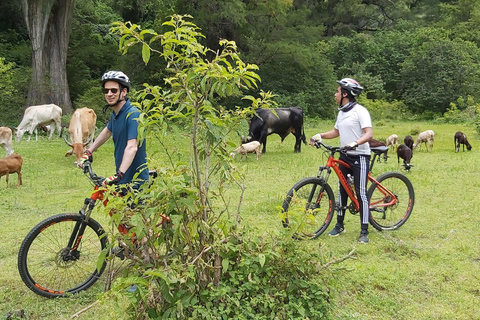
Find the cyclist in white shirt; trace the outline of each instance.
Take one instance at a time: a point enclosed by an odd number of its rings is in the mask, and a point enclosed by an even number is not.
[[[368,143],[373,136],[373,132],[370,114],[366,108],[356,102],[356,98],[362,93],[363,88],[356,80],[349,78],[345,78],[337,81],[339,85],[335,94],[335,100],[339,107],[339,113],[333,129],[327,132],[317,134],[311,138],[310,144],[313,146],[315,141],[321,141],[321,139],[329,139],[340,137],[340,146],[348,150],[346,154],[341,153],[340,158],[351,166],[350,170],[340,165],[340,168],[345,177],[349,174],[353,176],[356,196],[360,207],[361,232],[358,241],[361,243],[368,243],[369,205],[367,193],[367,186],[371,148]],[[334,228],[329,233],[330,236],[337,236],[345,231],[344,224],[345,210],[339,210],[337,214],[337,222]],[[341,184],[339,185],[340,195],[339,200],[342,207],[346,207],[348,196]]]

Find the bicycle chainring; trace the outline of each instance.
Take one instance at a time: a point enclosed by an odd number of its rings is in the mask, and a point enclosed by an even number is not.
[[[349,207],[347,207],[352,215],[355,215],[359,213],[359,209],[358,211],[355,207],[355,205],[352,201],[348,206]]]

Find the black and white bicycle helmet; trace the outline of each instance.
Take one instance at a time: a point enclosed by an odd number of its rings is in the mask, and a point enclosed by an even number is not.
[[[353,97],[357,97],[360,95],[364,88],[355,80],[351,78],[343,78],[343,79],[336,81],[341,87],[347,90],[351,93]]]
[[[127,75],[120,71],[107,71],[102,77],[102,87],[104,87],[104,84],[108,81],[113,81],[117,82],[127,89],[127,92],[131,91],[130,90],[130,83],[129,79]]]

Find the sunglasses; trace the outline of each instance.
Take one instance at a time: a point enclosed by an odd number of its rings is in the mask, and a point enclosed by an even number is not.
[[[111,94],[115,94],[120,90],[117,88],[103,88],[103,92],[104,94],[108,94],[110,90],[113,93]]]

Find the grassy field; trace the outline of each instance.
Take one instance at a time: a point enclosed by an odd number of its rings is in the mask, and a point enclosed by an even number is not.
[[[370,227],[370,245],[356,244],[360,229],[358,216],[346,215],[346,233],[336,238],[330,238],[325,234],[313,241],[298,242],[298,246],[307,246],[312,250],[322,250],[327,257],[342,257],[355,250],[354,258],[332,266],[326,272],[332,275],[332,319],[477,319],[480,312],[480,253],[479,238],[480,222],[478,198],[480,191],[480,176],[477,164],[480,157],[480,141],[473,127],[420,122],[410,123],[374,122],[374,137],[382,140],[394,132],[400,137],[429,129],[436,133],[433,152],[415,151],[412,161],[413,168],[406,174],[414,185],[416,198],[412,215],[404,226],[393,232],[378,232]],[[77,212],[91,188],[89,182],[73,164],[73,159],[64,157],[67,147],[59,137],[50,142],[43,137],[38,141],[14,143],[14,149],[24,157],[23,175],[24,185],[16,188],[16,176],[11,176],[9,189],[5,189],[5,177],[0,180],[0,223],[3,227],[0,247],[0,318],[23,311],[28,319],[69,319],[73,314],[95,302],[102,289],[101,282],[90,290],[71,298],[50,300],[37,296],[25,287],[18,274],[16,263],[18,249],[24,237],[35,224],[53,214],[64,212]],[[290,136],[281,145],[279,136],[269,136],[266,152],[258,162],[252,154],[246,160],[238,157],[234,160],[238,166],[245,168],[247,175],[246,189],[241,210],[243,223],[253,226],[259,234],[277,233],[282,227],[278,217],[278,209],[286,193],[294,183],[304,177],[316,175],[318,167],[325,160],[319,150],[303,145],[301,154],[293,154],[294,137]],[[103,301],[79,316],[79,319],[123,319],[121,307],[110,301]],[[112,143],[102,147],[95,155],[94,168],[101,176],[113,173]],[[470,152],[454,152],[453,137],[456,130],[466,133],[473,148]],[[376,163],[373,172],[374,176],[392,170],[404,171],[398,166],[396,156],[392,156],[386,163]],[[328,131],[333,125],[333,121],[306,125],[307,138],[320,131]],[[160,163],[162,155],[157,152],[155,159]],[[104,222],[104,218],[96,216],[97,220]],[[331,140],[333,146],[338,140]],[[151,147],[149,154],[154,154]]]

